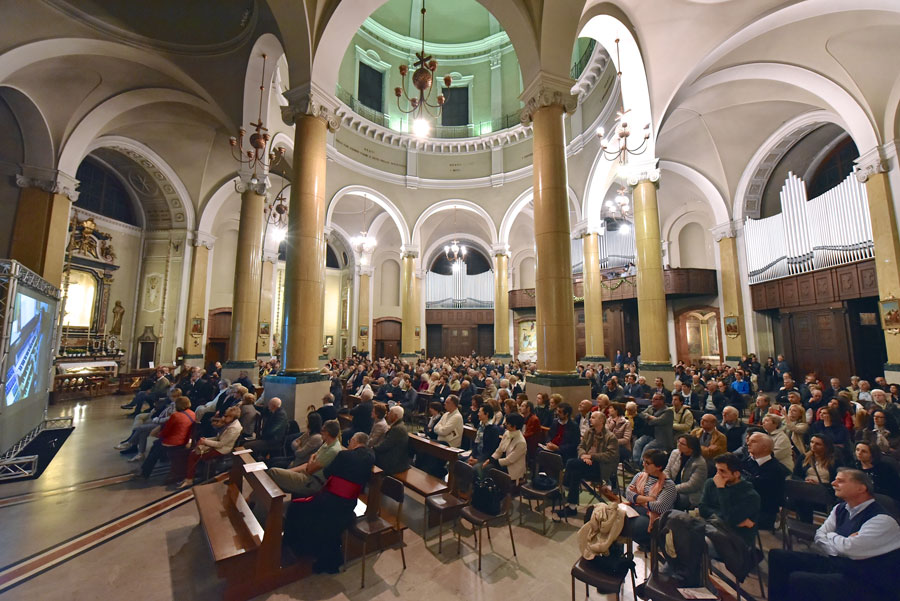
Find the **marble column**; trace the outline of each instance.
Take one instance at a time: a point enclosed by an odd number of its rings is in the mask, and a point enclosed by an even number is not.
[[[326,155],[329,130],[334,133],[340,125],[335,114],[339,104],[332,94],[309,82],[284,93],[289,105],[282,107],[282,116],[286,124],[295,126],[292,185],[290,195],[290,209],[286,239],[286,263],[284,275],[284,314],[282,330],[283,370],[280,375],[266,377],[266,397],[279,396],[287,414],[304,424],[307,409],[317,403],[328,390],[328,377],[322,374],[319,357],[323,344],[326,241],[324,231],[326,207]]]
[[[71,205],[78,199],[77,180],[58,171],[46,170],[35,170],[25,167],[23,175],[16,175],[16,183],[21,189],[15,216],[14,226],[10,249],[10,257],[36,273],[57,288],[61,288],[64,265]],[[14,217],[8,214],[7,219]]]
[[[510,348],[509,295],[508,261],[509,257],[507,248],[494,249],[494,357],[498,359],[507,360],[511,359]]]
[[[726,329],[725,336],[726,362],[733,363],[739,362],[742,356],[748,353],[746,326],[744,318],[742,289],[736,239],[736,230],[742,224],[729,222],[718,226],[712,229],[713,236],[718,245],[720,264],[722,304],[722,323],[733,317],[737,323],[737,332]]]
[[[262,182],[253,182],[247,177],[243,177],[236,187],[241,196],[240,218],[236,254],[232,309],[231,337],[228,360],[223,368],[223,376],[233,380],[243,370],[248,371],[250,379],[255,382],[259,376],[255,369],[262,265],[262,249],[265,218],[266,185]]]
[[[873,235],[876,272],[880,300],[891,300],[900,298],[900,236],[898,232],[897,221],[888,174],[891,164],[885,160],[881,148],[876,148],[857,159],[856,177],[861,182],[865,183]],[[886,380],[891,382],[900,380],[900,331],[885,330],[885,341],[887,353],[887,362],[884,366]]]
[[[185,361],[202,367],[205,349],[203,344],[207,334],[207,288],[210,250],[212,250],[215,238],[208,234],[199,231],[194,233],[191,242],[193,249],[184,337]]]
[[[371,315],[371,293],[372,277],[374,274],[374,268],[370,265],[358,266],[358,305],[357,322],[360,329],[358,333],[357,346],[358,351],[371,353],[372,326],[370,317]],[[364,327],[366,335],[361,335]]]
[[[425,327],[424,322],[424,315],[423,311],[424,307],[423,294],[426,271],[417,269],[414,273],[414,289],[413,310],[414,324],[413,322],[414,334],[414,346],[416,353],[420,355],[425,345],[423,341]]]
[[[533,195],[536,262],[536,314],[537,376],[528,379],[529,392],[558,392],[573,405],[589,395],[589,386],[575,374],[575,328],[566,153],[564,118],[566,112],[574,112],[578,99],[570,94],[572,79],[542,74],[530,83],[520,97],[525,103],[522,113],[522,120],[533,124]]]
[[[628,183],[633,189],[634,220],[636,249],[636,283],[640,340],[641,372],[664,372],[671,376],[671,367],[668,340],[668,323],[663,271],[657,196],[659,173],[654,161],[651,165],[629,166]],[[648,381],[653,379],[647,374]]]
[[[401,308],[402,318],[401,341],[401,358],[415,360],[418,356],[414,329],[418,319],[416,314],[417,310],[416,299],[415,261],[418,256],[418,250],[406,248],[402,252],[401,279]]]
[[[268,360],[272,353],[272,322],[275,280],[275,269],[277,262],[277,251],[275,252],[264,252],[262,260],[262,269],[258,320],[260,324],[268,324],[268,327],[259,326],[257,334],[257,342],[256,355],[258,359]]]
[[[594,363],[608,363],[604,350],[604,341],[601,275],[599,259],[599,235],[595,232],[585,229],[581,234],[583,246],[583,277],[586,355],[582,360]]]

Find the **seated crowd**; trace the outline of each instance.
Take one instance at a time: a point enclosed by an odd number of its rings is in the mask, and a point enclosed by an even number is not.
[[[467,448],[460,456],[480,475],[499,468],[521,483],[542,450],[562,456],[566,497],[558,515],[562,520],[577,515],[584,481],[617,491],[639,514],[631,531],[637,544],[648,545],[654,521],[671,509],[695,511],[703,518],[723,523],[749,548],[755,547],[758,529],[773,530],[784,506],[809,523],[816,508],[786,498],[786,482],[791,479],[826,489],[835,505],[814,538],[819,562],[805,554],[780,551],[770,559],[771,599],[834,598],[834,584],[849,583],[875,595],[888,577],[865,577],[869,569],[881,571],[900,553],[900,539],[878,540],[881,532],[900,533],[897,522],[888,515],[900,498],[900,388],[879,378],[872,383],[854,377],[847,388],[835,377],[825,385],[810,373],[798,384],[782,355],[762,366],[754,356],[744,357],[738,366],[676,365],[670,386],[660,377],[649,386],[632,357],[618,353],[611,366],[578,365],[578,372],[592,392],[576,406],[557,394],[527,394],[524,385],[535,366],[527,361],[503,363],[480,357],[429,358],[411,364],[401,360],[358,357],[332,361],[326,366],[331,390],[301,424],[291,423],[278,398],[258,399],[246,372],[234,384],[219,376],[220,365],[186,368],[178,378],[162,367],[141,384],[128,408],[133,419],[128,436],[117,448],[142,463],[139,473],[146,478],[164,455],[171,463],[168,482],[190,486],[200,462],[214,462],[240,444],[270,464],[269,475],[282,490],[308,502],[289,506],[285,539],[299,550],[317,555],[319,571],[335,571],[341,562],[339,541],[321,545],[304,527],[356,499],[375,464],[389,476],[417,468],[441,480],[453,467],[431,455],[412,455],[408,434],[417,422],[424,437],[452,449]],[[338,534],[347,517],[342,513],[336,529],[317,524],[321,533]],[[278,366],[275,360],[259,364],[261,380]],[[633,475],[619,482],[619,468]]]

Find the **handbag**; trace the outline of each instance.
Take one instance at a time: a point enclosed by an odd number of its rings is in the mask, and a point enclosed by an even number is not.
[[[503,495],[499,487],[492,478],[486,477],[473,483],[471,505],[478,511],[492,515],[499,515],[501,512],[501,507]]]
[[[550,476],[545,472],[537,472],[532,479],[532,487],[537,490],[544,491],[552,490],[558,488],[558,481]]]

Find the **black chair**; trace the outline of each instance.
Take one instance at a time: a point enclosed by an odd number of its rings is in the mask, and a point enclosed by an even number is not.
[[[524,507],[523,500],[527,500],[529,509],[533,512],[532,501],[537,501],[541,511],[542,523],[542,534],[546,535],[546,501],[552,501],[551,509],[555,509],[558,501],[563,501],[563,474],[564,466],[562,456],[556,453],[540,450],[536,459],[536,471],[545,473],[551,478],[556,480],[558,484],[556,488],[545,490],[537,489],[529,481],[519,487],[519,524],[523,525]]]
[[[897,520],[900,521],[900,506],[895,499],[887,495],[875,493],[874,496],[875,500],[892,516]]]
[[[509,530],[514,558],[517,557],[511,523],[512,499],[514,483],[508,474],[497,469],[491,469],[488,475],[498,486],[503,496],[500,513],[496,515],[485,513],[468,504],[460,510],[460,518],[468,522],[472,525],[478,552],[478,571],[481,571],[482,546],[483,534],[480,533],[481,528],[485,528],[490,542],[490,533],[489,526],[491,522],[505,518]],[[457,553],[459,554],[461,547],[461,536],[460,531],[457,527]]]
[[[654,526],[652,532],[650,554],[650,574],[646,581],[636,587],[635,598],[653,601],[682,601],[685,599],[677,589],[683,585],[680,581],[667,574],[661,573],[659,569],[659,563],[661,557],[658,522]],[[701,585],[711,593],[716,594],[716,599],[721,601],[722,595],[711,586],[709,575],[710,571],[710,562],[707,549],[704,545],[701,552],[701,566],[702,580]]]
[[[617,601],[621,599],[620,595],[621,589],[625,582],[626,574],[617,575],[608,573],[600,568],[591,560],[587,560],[582,555],[576,562],[571,570],[571,585],[572,601],[575,601],[575,580],[585,583],[585,597],[589,597],[589,586],[595,587],[599,593],[604,595],[615,594]],[[631,533],[633,519],[626,518],[623,528],[616,542],[625,545],[625,557],[633,561],[633,544]],[[637,598],[634,592],[636,588],[636,579],[634,567],[629,570],[631,576],[633,597]]]
[[[442,540],[443,524],[446,518],[458,521],[461,509],[468,504],[475,475],[474,468],[463,461],[456,461],[452,467],[454,478],[454,485],[450,491],[425,497],[426,509],[426,518],[423,530],[423,537],[426,541],[429,524],[428,516],[437,513],[439,520],[439,542],[438,553],[442,551]]]
[[[802,521],[788,516],[788,511],[795,509],[798,503],[822,511],[827,515],[831,510],[834,500],[831,489],[821,484],[788,479],[785,483],[785,499],[781,514],[781,526],[784,548],[792,551],[792,539],[795,537],[808,545],[813,542],[817,528],[815,524]]]
[[[402,508],[405,495],[403,484],[395,478],[388,476],[383,479],[381,487],[381,498],[387,497],[396,502],[397,506],[393,521],[386,519],[376,512],[369,513],[356,519],[347,531],[347,535],[362,540],[361,569],[361,588],[365,587],[365,570],[367,541],[374,537],[378,538],[380,543],[383,534],[393,531],[399,533],[400,538],[399,545],[403,568],[406,569],[403,536],[403,532],[406,528],[401,519]],[[345,551],[348,545],[344,545]]]

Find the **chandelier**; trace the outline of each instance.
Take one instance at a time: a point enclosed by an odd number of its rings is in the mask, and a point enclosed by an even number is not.
[[[633,208],[626,188],[622,187],[617,191],[617,195],[612,199],[607,200],[604,204],[602,210],[602,215],[604,219],[609,219],[619,224],[619,230],[624,233],[628,233],[630,229],[630,222],[633,217]]]
[[[643,153],[646,149],[647,142],[650,136],[650,124],[648,123],[643,127],[644,135],[640,144],[634,148],[628,148],[628,139],[631,135],[631,129],[625,118],[630,111],[625,109],[623,99],[623,105],[617,113],[615,131],[612,142],[604,141],[605,131],[601,126],[597,131],[597,135],[601,138],[601,153],[610,160],[616,160],[622,165],[626,164],[628,155],[636,156]],[[617,61],[619,68],[617,72],[617,79],[621,85],[622,74],[619,47],[619,38],[615,40],[616,45]]]
[[[446,98],[440,93],[436,99],[437,104],[432,104],[428,102],[433,92],[432,86],[435,72],[438,64],[430,55],[426,56],[425,49],[425,20],[426,10],[424,0],[421,11],[421,51],[416,53],[417,60],[413,65],[415,69],[412,75],[412,83],[416,90],[411,95],[407,91],[407,76],[410,69],[409,65],[400,65],[399,69],[402,79],[402,87],[396,87],[395,92],[399,110],[403,113],[412,115],[413,121],[412,131],[415,136],[420,138],[427,137],[430,132],[430,123],[429,116],[436,118],[440,115]],[[451,87],[451,79],[450,75],[444,75],[443,82],[446,88]],[[401,104],[401,98],[405,98],[409,105],[409,109],[404,108]]]
[[[251,134],[249,138],[250,149],[244,149],[244,138],[247,132],[243,127],[239,128],[237,137],[233,136],[229,139],[233,157],[249,170],[252,171],[251,184],[258,183],[257,169],[262,168],[263,174],[284,157],[286,149],[282,147],[272,148],[270,141],[270,135],[262,120],[263,94],[265,86],[265,67],[267,58],[267,54],[262,54],[263,66],[261,79],[258,118],[256,123],[249,123],[255,129],[255,133]]]
[[[364,198],[364,202],[362,222],[362,227],[359,235],[352,238],[350,242],[353,250],[361,256],[365,262],[365,255],[370,254],[375,248],[377,244],[376,239],[368,236],[367,227],[367,221],[366,216],[368,200]]]
[[[467,249],[464,245],[460,245],[458,239],[453,239],[450,245],[445,245],[444,250],[445,256],[451,264],[454,271],[458,270],[460,268],[459,263],[464,261],[467,253]],[[453,214],[453,229],[456,230],[456,208],[454,205]]]
[[[288,207],[287,200],[283,194],[287,187],[291,185],[288,181],[279,191],[271,203],[267,203],[264,210],[266,219],[266,230],[270,225],[275,228],[273,234],[276,242],[280,244],[286,237],[288,222]]]

